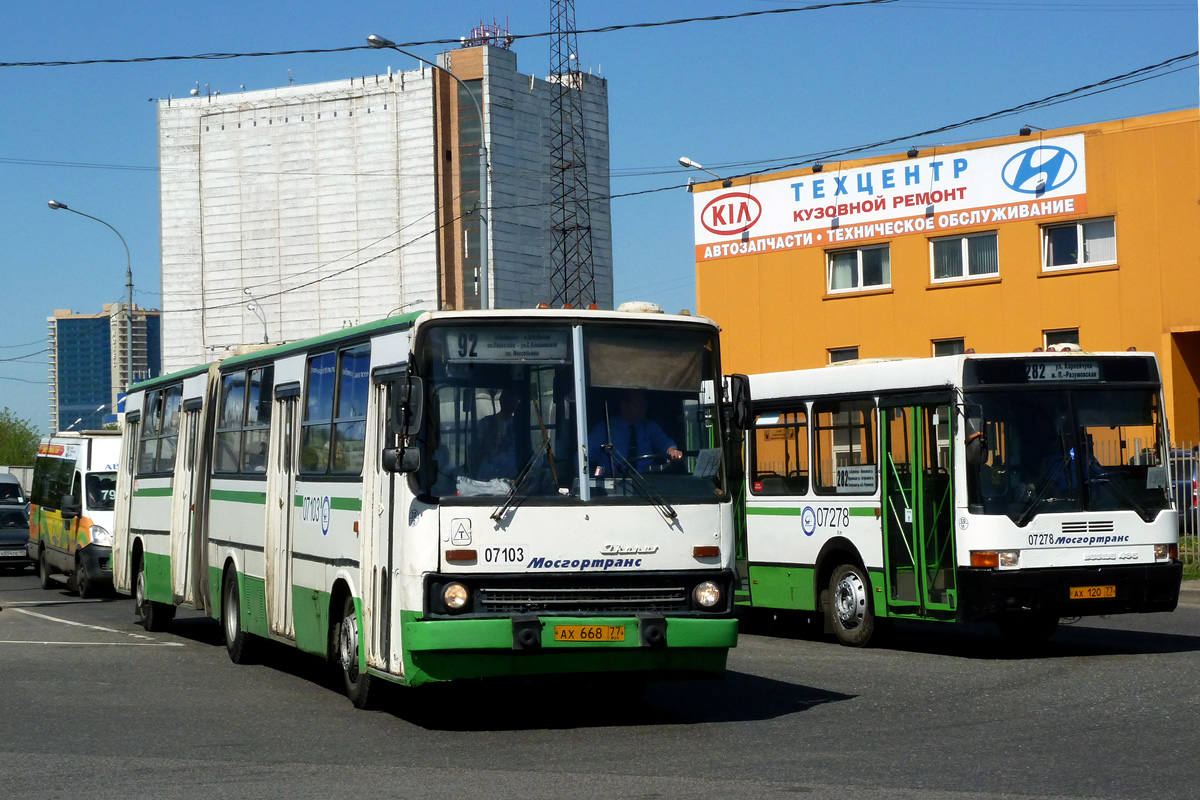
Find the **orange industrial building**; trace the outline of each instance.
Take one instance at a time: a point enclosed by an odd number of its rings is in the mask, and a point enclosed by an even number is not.
[[[936,148],[918,144],[904,154],[849,161],[694,187],[698,310],[722,325],[725,369],[749,373],[813,367],[847,358],[916,357],[964,352],[1026,352],[1067,341],[1089,351],[1153,351],[1159,358],[1173,440],[1200,441],[1200,118],[1195,109],[1055,130],[1022,129],[1018,136]]]

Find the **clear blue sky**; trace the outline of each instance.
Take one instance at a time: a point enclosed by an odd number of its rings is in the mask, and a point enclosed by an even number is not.
[[[901,0],[892,4],[580,36],[581,63],[608,78],[613,193],[682,184],[688,176],[676,163],[682,154],[720,172],[737,173],[739,162],[783,158],[891,138],[995,111],[1197,50],[1197,4],[1191,0]],[[123,232],[132,252],[136,303],[154,308],[160,304],[156,105],[148,100],[185,95],[198,83],[226,92],[285,85],[289,70],[299,84],[415,67],[395,52],[358,51],[347,53],[210,61],[44,68],[0,68],[0,269],[4,288],[0,327],[0,360],[44,349],[47,317],[56,307],[88,312],[124,298],[124,253],[115,235],[97,223],[45,206],[52,198],[104,219]],[[361,44],[370,32],[406,42],[464,36],[480,19],[506,21],[514,34],[549,30],[550,1],[387,3],[370,0],[341,5],[319,0],[181,3],[9,0],[0,25],[0,62],[47,61],[339,47]],[[680,190],[612,200],[617,301],[648,298],[673,311],[696,308],[690,195]],[[916,145],[944,144],[1010,134],[1025,123],[1048,128],[1198,106],[1196,60],[1181,72],[1096,96],[954,131]],[[578,28],[805,5],[759,0],[643,2],[576,0]],[[45,353],[20,361],[0,361],[0,402],[45,430],[47,417]],[[515,47],[520,71],[545,76],[549,67],[549,39],[520,41]],[[418,51],[430,58],[442,48],[425,46]]]

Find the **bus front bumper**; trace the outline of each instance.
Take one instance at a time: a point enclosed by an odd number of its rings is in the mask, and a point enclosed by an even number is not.
[[[958,572],[958,593],[962,601],[960,612],[963,621],[995,620],[1009,614],[1031,612],[1066,617],[1124,613],[1137,613],[1174,610],[1178,602],[1183,563],[1176,561],[1150,565],[1132,565],[1093,567],[1045,568],[1012,571],[960,568]],[[1115,597],[1071,599],[1071,588],[1114,587]]]
[[[728,649],[736,646],[738,622],[732,618],[632,616],[618,617],[559,617],[524,615],[508,618],[410,621],[403,624],[403,643],[418,674],[408,676],[411,683],[470,677],[521,675],[637,672],[656,677],[719,677],[724,673]]]

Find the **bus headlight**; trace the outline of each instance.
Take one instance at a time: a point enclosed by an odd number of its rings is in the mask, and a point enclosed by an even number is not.
[[[459,583],[450,583],[444,587],[442,594],[442,600],[447,609],[453,611],[457,611],[461,610],[467,606],[469,599],[469,592],[463,584]]]
[[[92,525],[89,531],[90,541],[94,544],[104,546],[114,546],[113,534],[104,527],[97,525]]]
[[[704,581],[696,586],[693,592],[693,598],[696,604],[701,608],[710,609],[714,608],[721,601],[721,590],[713,581]]]
[[[1178,554],[1178,546],[1173,544],[1156,544],[1154,547],[1154,556],[1156,560],[1165,560],[1169,559],[1174,560]]]
[[[1009,550],[1007,551],[1000,551],[998,555],[999,567],[1015,567],[1019,566],[1020,550]]]

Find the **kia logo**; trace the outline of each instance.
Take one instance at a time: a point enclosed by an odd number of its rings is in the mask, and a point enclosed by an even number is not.
[[[701,211],[701,222],[705,229],[716,235],[731,235],[743,232],[751,228],[761,216],[761,205],[757,199],[749,194],[738,192],[731,192],[719,196],[709,202]]]
[[[1040,195],[1058,189],[1072,179],[1078,168],[1077,158],[1068,150],[1055,146],[1034,146],[1019,152],[1008,160],[1002,170],[1002,179],[1007,186],[1017,192],[1028,194]]]

